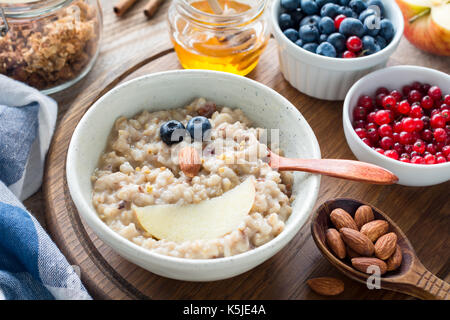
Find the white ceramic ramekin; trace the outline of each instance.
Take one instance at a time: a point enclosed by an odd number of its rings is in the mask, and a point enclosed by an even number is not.
[[[213,100],[220,105],[241,109],[259,127],[280,130],[279,142],[287,156],[306,158],[320,158],[320,149],[312,129],[297,109],[286,99],[273,90],[251,79],[226,73],[200,70],[181,70],[152,74],[127,82],[111,90],[96,102],[86,113],[78,124],[72,137],[68,152],[66,169],[68,184],[71,196],[81,216],[99,238],[109,245],[124,258],[156,274],[171,278],[192,281],[210,281],[228,278],[240,274],[253,268],[271,257],[285,246],[296,234],[306,222],[313,208],[319,192],[320,176],[298,172],[294,174],[293,194],[295,198],[292,214],[286,222],[286,227],[276,238],[261,246],[241,254],[229,257],[213,259],[186,259],[167,256],[153,252],[137,245],[121,236],[108,227],[99,217],[92,203],[92,186],[90,177],[97,165],[100,154],[104,150],[109,133],[116,119],[120,116],[130,117],[143,110],[153,111],[182,107],[198,96]]]
[[[398,184],[409,186],[427,186],[442,183],[450,180],[450,162],[441,164],[427,165],[422,165],[405,163],[392,159],[380,154],[365,144],[357,135],[352,126],[353,120],[353,111],[360,96],[365,95],[369,95],[373,96],[378,87],[385,87],[391,89],[400,89],[405,85],[417,81],[434,85],[438,85],[444,93],[450,92],[450,76],[442,72],[427,68],[415,66],[395,66],[376,71],[364,77],[355,83],[348,93],[344,102],[343,115],[343,123],[345,136],[350,147],[355,156],[361,161],[368,162],[378,165],[387,169],[396,174],[399,179]]]
[[[278,52],[281,71],[286,80],[294,87],[303,93],[316,98],[327,100],[343,100],[350,87],[359,79],[365,75],[375,70],[385,67],[389,58],[396,49],[399,43],[403,33],[404,25],[403,17],[401,11],[394,0],[383,0],[386,12],[386,17],[392,21],[396,31],[394,38],[388,46],[382,50],[372,55],[353,59],[331,58],[312,53],[298,46],[291,41],[284,35],[279,26],[278,21],[280,10],[280,0],[274,0],[272,5],[270,18],[272,26],[272,32],[278,44]]]

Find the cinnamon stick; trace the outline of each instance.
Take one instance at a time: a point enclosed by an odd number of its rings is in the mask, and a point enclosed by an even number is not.
[[[113,9],[117,16],[121,16],[128,11],[128,10],[134,3],[138,1],[139,0],[120,0],[114,7]]]
[[[144,9],[144,14],[148,17],[146,18],[151,18],[155,13],[160,6],[164,0],[149,0],[147,4]]]

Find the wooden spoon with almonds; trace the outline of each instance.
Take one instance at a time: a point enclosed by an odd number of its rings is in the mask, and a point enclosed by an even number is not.
[[[313,217],[311,223],[311,231],[314,241],[321,252],[329,262],[345,275],[359,282],[367,284],[367,280],[371,275],[357,270],[352,266],[350,257],[343,260],[338,258],[329,248],[326,242],[326,231],[333,226],[330,215],[333,210],[340,208],[351,214],[355,212],[358,208],[364,205],[372,207],[374,219],[387,221],[389,225],[389,232],[394,233],[397,237],[397,245],[401,250],[400,265],[394,270],[388,271],[379,278],[381,288],[399,292],[413,296],[422,299],[435,299],[450,300],[450,284],[439,278],[426,269],[417,256],[411,244],[406,236],[403,232],[385,213],[378,209],[365,203],[352,199],[342,198],[327,201],[318,208]],[[371,259],[380,260],[373,258],[361,258],[366,260]],[[397,249],[394,255],[398,254]]]

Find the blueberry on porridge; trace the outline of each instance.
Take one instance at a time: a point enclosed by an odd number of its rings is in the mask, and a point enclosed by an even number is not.
[[[240,109],[217,106],[214,102],[199,98],[182,108],[153,112],[143,111],[129,119],[122,117],[116,120],[106,147],[92,176],[93,190],[93,203],[99,216],[111,229],[139,246],[160,254],[184,258],[203,259],[226,257],[245,252],[267,243],[283,231],[286,221],[292,212],[290,192],[293,181],[292,173],[273,170],[267,162],[268,151],[264,129],[252,127],[251,122]],[[194,174],[189,174],[180,163],[180,159],[195,159],[198,163]],[[199,127],[201,139],[191,133],[190,127]],[[174,128],[179,129],[177,137],[170,135]],[[271,150],[281,152],[272,145]]]

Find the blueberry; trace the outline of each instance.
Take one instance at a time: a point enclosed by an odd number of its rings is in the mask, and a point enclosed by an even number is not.
[[[205,139],[207,139],[210,133],[211,127],[212,129],[211,124],[207,118],[202,116],[196,116],[198,117],[193,117],[187,124],[186,128],[189,133],[194,140],[197,141],[202,141]]]
[[[313,15],[319,12],[319,8],[316,3],[312,0],[301,0],[301,7],[303,11],[304,12],[309,15]]]
[[[367,9],[367,7],[366,3],[362,0],[351,0],[349,4],[349,7],[358,14],[359,14],[366,9]]]
[[[351,0],[338,0],[338,3],[343,6],[348,6],[348,5],[350,1]]]
[[[328,42],[323,42],[317,47],[316,52],[317,54],[329,57],[336,57],[337,53],[336,54],[336,50],[333,45],[332,45]]]
[[[319,29],[321,33],[326,34],[330,34],[336,31],[335,30],[334,20],[329,17],[323,17],[319,23]]]
[[[328,35],[323,33],[323,34],[320,35],[319,39],[319,43],[321,43],[327,41],[328,37]]]
[[[303,40],[299,39],[294,43],[298,46],[301,47],[303,47],[304,43]]]
[[[321,15],[322,17],[326,16],[330,17],[334,19],[338,14],[339,6],[333,3],[326,3],[321,9]]]
[[[181,122],[175,120],[171,120],[169,121],[164,123],[160,128],[160,136],[162,141],[168,145],[170,145],[181,142],[183,140],[186,130],[184,126]]]
[[[364,49],[362,49],[365,55],[370,55],[377,52],[381,49],[379,45],[378,45],[373,37],[367,35],[362,38],[363,48]]]
[[[298,8],[293,11],[289,12],[290,15],[293,21],[294,27],[295,28],[297,29],[299,26],[300,22],[304,17],[304,15],[301,9],[299,8]]]
[[[342,52],[346,50],[346,40],[345,36],[340,33],[336,33],[338,32],[331,34],[326,41],[333,45],[337,52]]]
[[[304,45],[303,48],[304,49],[313,53],[316,53],[316,48],[317,50],[318,44],[316,43],[308,43]]]
[[[369,0],[367,3],[367,5],[368,7],[373,6],[379,6],[377,7],[381,10],[380,11],[381,16],[383,16],[385,10],[383,2],[380,0]]]
[[[376,36],[376,39],[375,37],[376,43],[381,47],[379,48],[383,49],[387,46],[387,42],[384,38],[380,36]]]
[[[315,0],[316,3],[319,8],[320,8],[327,3],[331,1],[328,0]]]
[[[355,14],[351,8],[343,6],[340,6],[338,10],[338,14],[342,14],[346,16],[347,17],[354,17],[354,13]]]
[[[375,15],[370,15],[372,16],[368,16],[364,21],[364,31],[366,35],[369,35],[373,37],[377,35],[378,35],[379,31],[380,31],[379,26],[380,21],[378,17]]]
[[[284,32],[283,32],[286,37],[293,42],[297,41],[299,37],[299,34],[297,30],[291,28],[284,30]]]
[[[354,35],[359,37],[360,39],[364,34],[364,27],[362,22],[355,18],[345,18],[340,25],[339,32],[343,34],[343,35],[347,37],[352,36]]]
[[[317,15],[312,15],[314,16],[307,16],[301,20],[300,24],[300,28],[301,27],[305,25],[313,25],[317,27],[318,27],[319,23],[321,19],[322,18]]]
[[[359,20],[362,22],[364,22],[367,17],[371,15],[375,15],[377,13],[372,9],[369,8],[365,10],[359,14]]]
[[[282,13],[279,17],[279,25],[281,29],[282,30],[283,30],[294,27],[294,22],[290,14],[284,13]]]
[[[386,39],[388,43],[389,42],[390,42],[394,36],[394,29],[393,25],[390,20],[386,19],[382,19],[380,23],[380,28],[379,35]]]
[[[298,7],[299,1],[297,0],[281,0],[280,3],[281,7],[287,10],[294,10]]]
[[[313,42],[317,42],[319,39],[319,35],[320,37],[319,31],[317,27],[312,25],[307,25],[300,27],[299,34],[300,39],[301,39],[306,43]]]

